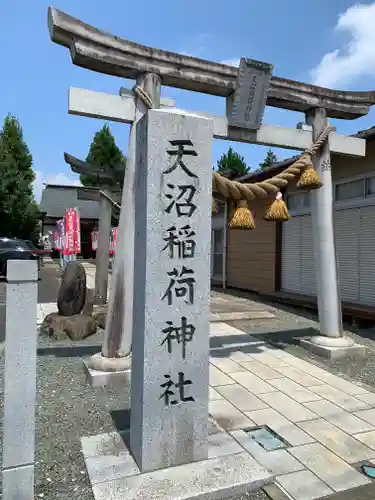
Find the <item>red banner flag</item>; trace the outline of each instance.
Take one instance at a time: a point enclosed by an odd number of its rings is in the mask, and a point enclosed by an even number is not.
[[[118,232],[118,227],[114,227],[116,228],[113,228],[113,253],[117,252],[116,251],[117,238]]]
[[[74,239],[75,217],[75,213],[74,209],[67,209],[65,216],[65,232],[64,251],[64,255],[67,256],[74,254]]]
[[[74,220],[74,253],[77,255],[81,253],[81,244],[80,223],[80,213],[79,211],[76,207],[74,210],[75,215]]]

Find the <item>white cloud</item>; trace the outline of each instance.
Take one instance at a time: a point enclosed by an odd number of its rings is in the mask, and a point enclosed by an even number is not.
[[[375,76],[375,2],[368,4],[357,4],[349,8],[343,13],[339,15],[338,21],[335,27],[335,31],[347,33],[350,37],[349,42],[342,47],[324,55],[319,65],[311,71],[312,80],[314,84],[327,87],[347,86],[359,77],[368,76]]]
[[[71,178],[66,175],[62,173],[53,174],[46,176],[39,170],[35,172],[35,179],[33,184],[33,188],[35,199],[39,204],[41,196],[44,184],[55,184],[64,185],[81,186],[81,181],[77,178]]]
[[[202,58],[205,54],[207,50],[207,46],[211,35],[208,33],[201,33],[192,37],[187,43],[183,50],[180,50],[179,53],[186,56]]]
[[[240,58],[231,58],[233,59],[229,59],[220,61],[221,64],[230,65],[230,66],[239,67],[240,63]]]

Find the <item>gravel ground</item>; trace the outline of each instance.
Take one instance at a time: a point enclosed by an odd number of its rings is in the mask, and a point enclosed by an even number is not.
[[[114,426],[111,416],[111,412],[127,408],[129,401],[129,394],[125,389],[116,391],[108,389],[92,389],[85,384],[82,362],[79,358],[59,358],[51,356],[38,357],[37,378],[36,460],[36,488],[37,498],[43,497],[49,500],[63,500],[67,499],[94,500],[80,447],[80,437],[93,435],[113,430]],[[0,369],[3,374],[3,358],[2,356]],[[0,397],[1,406],[4,398]]]
[[[36,498],[44,498],[50,500],[94,500],[81,451],[80,440],[81,436],[88,436],[111,431],[116,427],[113,418],[124,417],[129,406],[129,392],[124,389],[94,389],[86,386],[80,352],[71,357],[63,357],[48,355],[39,355],[37,373],[37,413],[36,436],[37,447],[36,454]],[[367,385],[371,388],[375,386],[375,329],[352,329],[345,332],[359,342],[368,346],[368,356],[364,359],[355,359],[339,361],[326,361],[309,354],[298,346],[298,337],[315,334],[318,326],[316,314],[289,307],[276,307],[269,303],[262,302],[262,308],[273,311],[277,320],[232,322],[234,326],[272,342],[298,356],[306,358],[332,372],[343,374]],[[263,491],[241,496],[231,500],[267,500],[268,496]],[[3,393],[3,355],[0,355],[0,392]],[[39,348],[50,346],[52,342],[40,336]],[[89,339],[84,344],[100,344],[101,335],[94,339]],[[242,296],[258,301],[257,298],[244,293]],[[3,397],[0,393],[0,404],[2,413]]]
[[[36,498],[44,498],[48,500],[94,500],[81,449],[80,440],[81,436],[88,436],[112,431],[115,427],[113,417],[125,428],[126,411],[129,407],[130,395],[126,389],[94,389],[85,383],[81,357],[69,357],[39,356],[37,370],[37,407],[36,430]],[[265,500],[269,497],[260,491],[255,493],[244,495],[232,500]],[[3,411],[3,377],[4,359],[2,354],[0,360],[0,398],[1,414]],[[0,438],[2,441],[2,428],[0,429]]]

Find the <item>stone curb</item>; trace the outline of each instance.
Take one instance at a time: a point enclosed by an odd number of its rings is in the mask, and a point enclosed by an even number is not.
[[[211,323],[218,322],[223,322],[234,321],[247,320],[270,319],[274,319],[277,317],[269,311],[259,311],[248,311],[240,312],[218,313],[211,313],[209,320]]]

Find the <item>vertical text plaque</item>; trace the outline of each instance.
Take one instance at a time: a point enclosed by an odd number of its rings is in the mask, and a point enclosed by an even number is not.
[[[137,127],[136,164],[134,302],[131,392],[131,420],[130,443],[132,452],[140,469],[144,472],[201,460],[207,458],[209,332],[212,174],[211,150],[213,133],[211,120],[170,110],[150,110],[140,121]]]
[[[255,130],[259,129],[261,125],[269,87],[273,69],[273,65],[245,58],[241,58],[240,65],[238,73],[236,89],[233,95],[232,106],[228,116],[228,122],[229,126]]]

